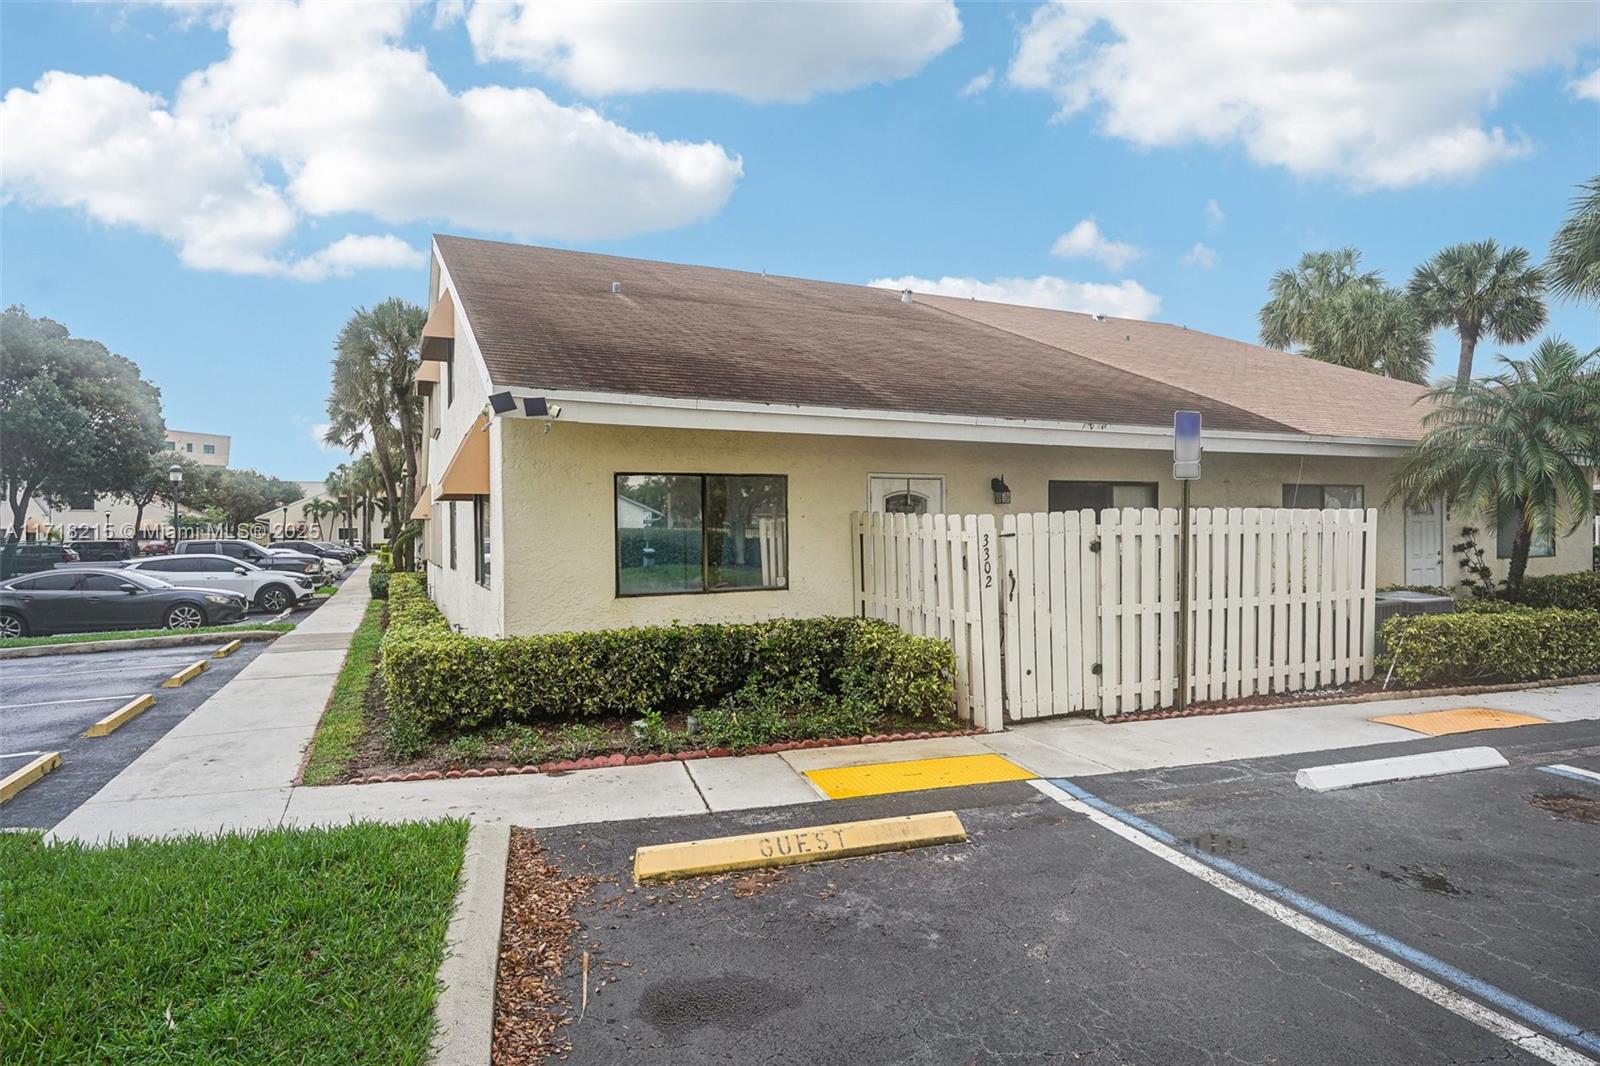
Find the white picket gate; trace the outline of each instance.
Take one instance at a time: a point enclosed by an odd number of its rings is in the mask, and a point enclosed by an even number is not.
[[[855,514],[858,613],[892,622],[908,632],[950,639],[957,652],[959,710],[963,717],[992,729],[1003,715],[1017,721],[1084,711],[1109,716],[1171,707],[1178,690],[1177,655],[1179,513],[1173,509],[1114,511],[1006,515],[995,538],[993,516]],[[1376,510],[1198,509],[1191,511],[1188,670],[1191,701],[1225,700],[1349,683],[1371,677],[1375,638]]]
[[[1000,660],[999,542],[994,515],[911,515],[855,512],[852,516],[855,596],[858,616],[885,620],[912,634],[949,640],[955,651],[957,666],[956,693],[959,717],[990,731],[1002,728],[1004,704]]]

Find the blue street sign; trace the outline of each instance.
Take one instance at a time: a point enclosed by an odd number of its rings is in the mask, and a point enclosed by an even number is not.
[[[1173,477],[1178,480],[1196,480],[1200,478],[1202,419],[1199,411],[1175,411],[1174,419]]]

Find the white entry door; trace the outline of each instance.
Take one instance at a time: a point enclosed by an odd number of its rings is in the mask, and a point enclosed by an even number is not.
[[[1406,565],[1405,584],[1416,585],[1444,586],[1443,531],[1444,509],[1441,503],[1431,502],[1407,507],[1405,533]]]
[[[869,480],[869,510],[890,513],[915,514],[935,514],[944,512],[944,477],[939,475],[870,475]]]

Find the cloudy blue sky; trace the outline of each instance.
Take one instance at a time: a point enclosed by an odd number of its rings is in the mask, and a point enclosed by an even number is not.
[[[1352,245],[1395,283],[1442,245],[1485,236],[1541,254],[1579,182],[1600,172],[1600,8],[1592,3],[1142,5],[933,3],[890,4],[380,4],[4,4],[0,11],[3,296],[134,359],[162,389],[169,426],[232,434],[235,463],[294,478],[319,477],[344,455],[319,447],[330,341],[351,308],[393,295],[423,300],[429,233],[450,232],[858,283],[892,280],[927,289],[1169,321],[1248,340],[1271,273],[1307,250]],[[1594,310],[1556,303],[1550,328],[1590,347],[1600,343]],[[1454,338],[1439,335],[1438,367],[1454,367]]]

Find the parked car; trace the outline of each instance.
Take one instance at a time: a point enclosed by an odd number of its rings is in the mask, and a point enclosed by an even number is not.
[[[81,562],[107,562],[131,559],[137,555],[133,542],[125,540],[78,540],[70,542],[69,547],[77,552]]]
[[[268,544],[270,549],[286,549],[338,560],[344,565],[354,560],[354,553],[348,549],[326,542],[296,539],[275,541]]]
[[[127,569],[72,568],[25,575],[0,582],[0,638],[80,631],[159,628],[182,629],[233,622],[245,616],[246,602],[238,593],[174,585],[155,576]]]
[[[261,568],[250,563],[221,554],[210,555],[187,553],[164,558],[150,558],[129,562],[124,569],[154,575],[169,582],[195,588],[220,589],[240,594],[257,609],[277,613],[312,598],[315,583],[311,576]]]
[[[170,541],[147,541],[140,548],[141,554],[149,556],[156,555],[172,555],[173,547]]]
[[[319,575],[323,572],[322,557],[302,553],[270,551],[251,541],[239,539],[180,541],[175,550],[175,554],[220,554],[245,561],[262,568],[311,575]]]
[[[56,544],[31,544],[10,542],[0,548],[0,579],[51,569],[59,562],[80,562],[78,553],[71,548]]]
[[[275,555],[285,555],[297,557],[303,557],[315,559],[319,565],[320,572],[324,578],[331,579],[339,577],[344,572],[344,564],[340,559],[317,555],[313,555],[288,548],[268,548],[269,552]]]

